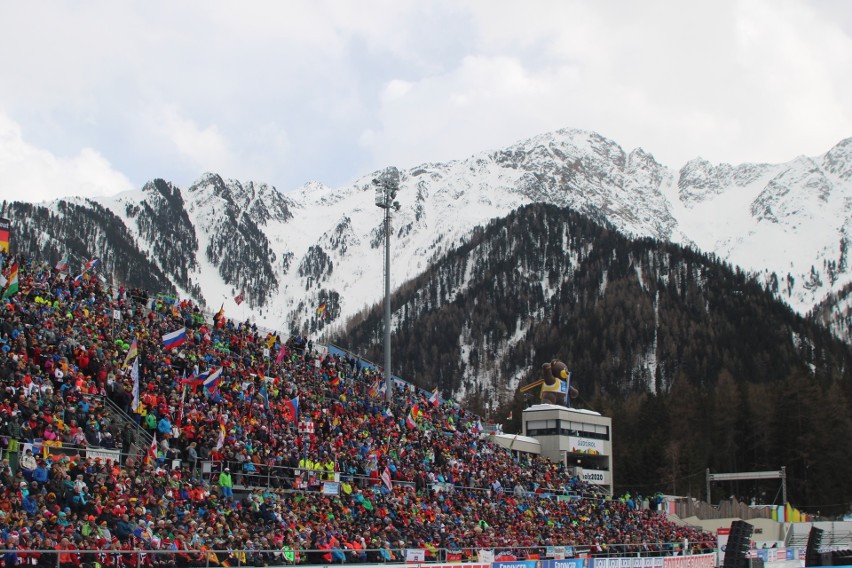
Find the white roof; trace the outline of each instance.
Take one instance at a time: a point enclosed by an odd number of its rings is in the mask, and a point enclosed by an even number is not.
[[[601,416],[601,414],[592,410],[573,408],[568,408],[563,406],[544,403],[531,406],[523,410],[523,412],[549,410],[560,410],[597,416]]]

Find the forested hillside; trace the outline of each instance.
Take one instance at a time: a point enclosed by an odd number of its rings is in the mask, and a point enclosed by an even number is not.
[[[434,264],[425,274],[401,286],[393,299],[395,328],[393,334],[394,372],[430,389],[436,387],[501,421],[513,407],[517,430],[521,408],[532,400],[516,394],[519,382],[535,374],[542,363],[556,356],[567,362],[585,405],[613,416],[618,484],[623,487],[681,483],[677,491],[702,492],[704,468],[720,471],[789,467],[792,499],[801,504],[826,505],[849,502],[848,485],[837,472],[848,472],[852,461],[852,433],[849,422],[852,350],[820,327],[795,314],[738,271],[695,251],[647,239],[633,241],[572,211],[545,205],[530,205],[475,232],[470,241]],[[381,362],[381,308],[377,306],[356,318],[338,342]]]

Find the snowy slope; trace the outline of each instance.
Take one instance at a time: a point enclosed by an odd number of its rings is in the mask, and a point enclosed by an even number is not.
[[[510,147],[443,164],[425,164],[402,172],[399,193],[400,211],[393,215],[391,284],[395,287],[425,270],[431,260],[458,246],[474,228],[530,202],[547,202],[573,208],[596,219],[607,220],[624,233],[687,244],[712,253],[759,276],[782,299],[802,314],[852,281],[847,252],[852,234],[852,139],[845,140],[822,156],[800,157],[783,164],[711,164],[698,158],[675,170],[660,164],[641,148],[629,152],[595,132],[562,130],[523,141]],[[285,195],[269,185],[225,180],[209,173],[181,193],[199,243],[190,280],[199,284],[208,307],[216,310],[223,301],[230,317],[252,319],[278,330],[310,322],[321,299],[335,293],[326,324],[335,325],[383,297],[383,211],[374,205],[373,172],[344,187],[330,188],[314,181]],[[235,220],[244,212],[268,240],[272,275],[262,302],[257,296],[238,308],[233,299],[241,284],[222,277],[222,258],[209,258],[205,253],[212,239],[223,240],[222,231],[240,231]],[[132,192],[98,201],[124,219],[135,234],[133,220],[122,211],[128,203],[145,198],[145,192]],[[243,267],[249,275],[253,266]]]

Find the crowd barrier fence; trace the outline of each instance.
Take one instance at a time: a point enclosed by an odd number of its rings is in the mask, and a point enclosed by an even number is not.
[[[328,550],[236,549],[183,550],[142,548],[133,550],[95,549],[90,550],[70,549],[16,549],[0,548],[0,556],[14,551],[18,556],[18,565],[33,565],[36,555],[52,555],[47,563],[43,557],[38,566],[61,566],[72,564],[78,566],[111,565],[147,567],[155,563],[186,567],[214,567],[219,566],[252,568],[262,566],[274,568],[296,566],[324,567],[345,564],[356,564],[365,568],[613,568],[715,568],[715,553],[684,555],[674,553],[664,556],[642,556],[638,552],[626,557],[600,552],[593,554],[583,553],[575,558],[531,558],[499,560],[506,557],[506,553],[491,549],[476,551],[475,561],[447,561],[436,557],[430,560],[425,558],[423,549],[393,549],[399,560],[379,563],[346,558],[342,560],[320,563],[306,562],[307,556],[329,554]],[[378,553],[380,549],[363,549],[360,554]],[[512,548],[513,553],[521,552],[519,548]],[[678,543],[665,543],[673,546]]]

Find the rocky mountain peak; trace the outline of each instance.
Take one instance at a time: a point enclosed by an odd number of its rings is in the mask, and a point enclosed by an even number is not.
[[[841,141],[824,155],[822,162],[823,169],[833,174],[847,182],[852,181],[852,136]]]

